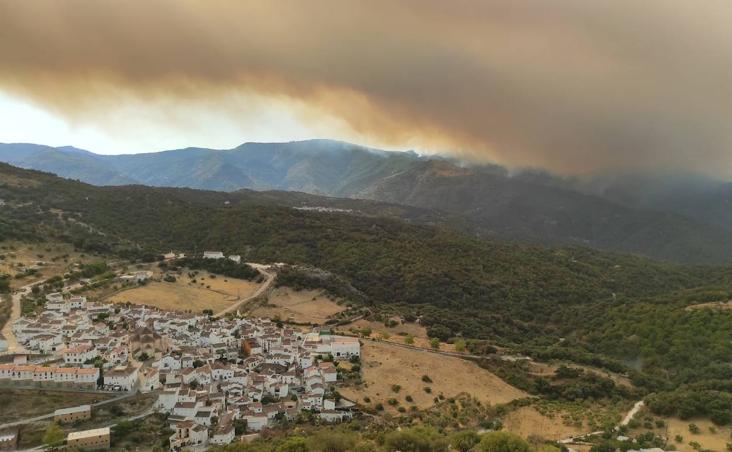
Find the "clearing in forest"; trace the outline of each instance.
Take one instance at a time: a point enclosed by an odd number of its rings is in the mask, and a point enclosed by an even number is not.
[[[164,310],[185,311],[199,312],[205,309],[210,309],[217,312],[226,308],[236,302],[238,298],[246,298],[256,291],[260,283],[253,282],[220,276],[213,276],[202,271],[193,280],[185,273],[181,276],[176,276],[176,282],[152,281],[142,286],[133,287],[115,294],[108,298],[108,301],[119,303],[127,302],[157,307]]]
[[[261,317],[278,318],[284,321],[303,323],[324,324],[330,317],[345,310],[345,307],[338,304],[327,297],[322,290],[302,290],[298,291],[285,287],[278,287],[271,292],[268,299],[267,305],[259,306],[251,312],[252,316]]]
[[[404,348],[386,343],[364,340],[362,348],[361,366],[364,383],[359,387],[344,387],[340,391],[343,396],[358,402],[373,406],[377,403],[382,403],[385,409],[397,409],[388,403],[389,399],[395,399],[400,403],[395,407],[402,406],[408,409],[413,405],[423,409],[435,404],[434,399],[441,394],[445,397],[452,397],[464,392],[475,397],[483,403],[502,404],[518,398],[525,398],[528,394],[508,384],[492,373],[467,360],[435,353]],[[363,397],[369,397],[370,403],[365,402]],[[407,396],[411,396],[412,402],[407,401]],[[400,386],[397,392],[394,385]],[[429,387],[429,392],[424,391]]]

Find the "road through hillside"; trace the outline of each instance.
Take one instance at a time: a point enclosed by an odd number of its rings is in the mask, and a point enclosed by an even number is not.
[[[21,298],[29,293],[33,285],[43,282],[41,281],[24,286],[13,292],[12,297],[12,307],[10,316],[1,331],[6,340],[8,348],[3,354],[21,353],[25,351],[24,347],[17,342],[17,339],[12,329],[13,323],[21,317]]]
[[[220,317],[230,313],[235,312],[244,304],[262,295],[265,291],[269,289],[274,281],[276,276],[276,272],[271,270],[269,266],[260,264],[249,263],[250,266],[256,269],[265,276],[265,280],[255,292],[250,296],[237,301],[230,306],[215,314],[215,316]]]

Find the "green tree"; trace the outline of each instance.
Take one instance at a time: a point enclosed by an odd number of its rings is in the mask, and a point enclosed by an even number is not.
[[[49,425],[46,429],[42,440],[44,445],[50,446],[55,445],[59,443],[64,440],[65,434],[58,424],[54,422]]]
[[[403,452],[443,452],[448,450],[448,441],[434,429],[427,427],[414,427],[396,431],[392,431],[385,436],[384,446],[387,451],[394,452],[398,451]]]
[[[466,349],[466,344],[465,340],[461,339],[457,339],[454,343],[455,351],[460,352],[464,352]]]
[[[306,439],[302,437],[298,436],[293,436],[288,438],[273,450],[276,452],[309,452],[309,450]]]
[[[477,451],[482,452],[529,452],[531,449],[529,444],[519,436],[507,432],[500,431],[496,432],[492,432],[482,435],[480,442],[477,446]]]
[[[311,437],[308,442],[308,445],[311,451],[322,452],[346,452],[352,450],[356,443],[356,436],[353,434],[341,432],[327,431],[322,431]]]
[[[474,431],[469,430],[453,433],[449,438],[450,444],[453,449],[463,452],[467,452],[473,449],[481,440],[480,435]]]

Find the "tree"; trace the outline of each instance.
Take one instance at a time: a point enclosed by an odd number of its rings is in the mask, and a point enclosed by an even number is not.
[[[308,452],[309,450],[306,439],[302,437],[298,436],[293,436],[288,438],[282,443],[278,447],[274,448],[275,452]]]
[[[450,437],[450,444],[452,448],[461,452],[467,452],[471,450],[481,441],[480,435],[478,435],[475,431],[469,430],[453,433]]]
[[[455,351],[460,352],[464,352],[466,349],[466,344],[465,340],[461,339],[457,339],[454,343]]]
[[[407,335],[404,340],[405,344],[412,345],[414,344],[414,339],[412,335]]]
[[[385,436],[384,446],[387,451],[394,452],[398,451],[405,452],[442,452],[448,450],[448,444],[445,438],[432,428],[426,427],[414,427],[396,431],[392,431]]]
[[[434,349],[438,349],[440,345],[440,339],[435,337],[430,339],[430,346]]]
[[[355,435],[347,433],[331,431],[323,431],[316,434],[309,439],[308,444],[310,450],[320,452],[344,452],[352,450],[356,443],[356,439]]]
[[[529,444],[519,436],[507,432],[499,431],[484,434],[481,438],[481,440],[477,447],[477,451],[482,452],[529,452],[531,449]]]
[[[49,425],[45,431],[44,435],[42,440],[45,445],[50,446],[55,445],[60,442],[64,440],[65,436],[64,432],[57,423],[54,422]]]

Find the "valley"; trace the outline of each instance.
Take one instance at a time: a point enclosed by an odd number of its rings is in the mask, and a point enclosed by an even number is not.
[[[655,363],[638,370],[624,365],[619,358],[646,354],[644,328],[669,316],[699,326],[699,315],[719,324],[709,336],[698,330],[666,330],[665,334],[692,333],[705,344],[720,346],[719,334],[732,325],[726,311],[694,308],[702,304],[729,299],[732,271],[726,267],[699,267],[678,265],[581,248],[547,248],[474,239],[452,231],[358,211],[299,211],[251,194],[238,198],[224,193],[136,187],[99,188],[5,166],[14,183],[0,187],[0,195],[9,207],[1,221],[21,249],[21,237],[51,236],[73,248],[64,248],[80,270],[96,269],[84,286],[71,282],[70,290],[97,302],[113,302],[122,307],[140,305],[194,316],[206,312],[222,318],[262,317],[301,329],[315,325],[361,339],[363,354],[358,363],[339,363],[339,394],[368,416],[376,416],[388,424],[424,419],[456,429],[487,423],[498,422],[524,437],[551,441],[616,425],[637,399],[656,391],[661,371],[668,389],[649,398],[650,412],[672,421],[661,404],[668,398],[687,404],[686,397],[706,396],[716,383],[704,375],[714,368],[715,352],[697,353],[698,369],[692,380],[701,390],[689,390],[676,375],[684,367],[672,355],[689,351],[654,349]],[[196,258],[195,249],[221,250],[258,264],[243,266]],[[162,260],[169,251],[192,256],[179,260]],[[447,410],[464,420],[456,423],[444,417]],[[129,282],[118,278],[145,275],[145,280]],[[713,411],[717,417],[732,410],[723,406]],[[450,400],[463,400],[454,414]],[[32,303],[38,315],[44,302]],[[618,341],[618,327],[626,333]],[[693,415],[711,415],[701,409]]]

